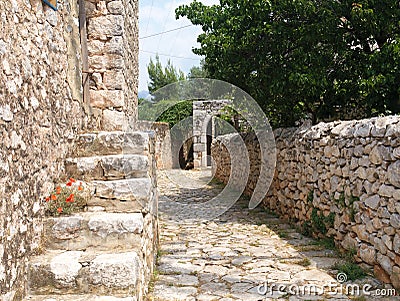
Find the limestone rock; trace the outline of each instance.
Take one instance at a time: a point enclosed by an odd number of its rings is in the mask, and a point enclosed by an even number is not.
[[[373,195],[375,196],[368,197],[364,202],[367,206],[373,209],[377,209],[379,205],[380,199],[379,195]]]
[[[388,167],[388,174],[387,172],[389,182],[394,186],[398,188],[400,188],[400,161],[396,161]]]
[[[376,253],[375,248],[366,244],[362,244],[360,247],[360,255],[361,259],[369,264],[374,265],[376,262]]]
[[[122,91],[120,90],[100,90],[96,91],[91,91],[90,94],[91,105],[94,107],[102,109],[109,108],[120,108],[124,107],[124,96]]]
[[[129,289],[134,290],[136,287],[138,281],[139,261],[138,255],[134,252],[127,252],[129,253],[109,254],[98,255],[91,263],[89,268],[90,282],[95,285],[100,285],[109,288]]]

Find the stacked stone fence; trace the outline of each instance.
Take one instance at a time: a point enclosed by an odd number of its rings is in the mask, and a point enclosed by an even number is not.
[[[355,258],[363,267],[373,270],[377,278],[386,283],[392,283],[396,288],[400,288],[400,116],[389,116],[356,121],[340,121],[320,124],[306,128],[298,128],[278,129],[274,131],[277,150],[277,160],[273,182],[263,201],[265,206],[285,219],[294,221],[304,231],[319,237],[331,237],[340,249],[354,252]],[[227,147],[234,152],[244,151],[232,149],[230,142],[233,137],[217,137],[213,143],[212,152],[216,177],[226,183],[229,179],[230,167],[230,160]],[[257,183],[261,161],[259,144],[254,134],[241,135],[245,142],[251,163],[251,168],[245,193],[251,194]]]
[[[141,131],[153,131],[155,134],[155,146],[154,155],[158,170],[162,170],[171,169],[172,167],[171,139],[169,124],[164,122],[150,122],[141,120],[134,124],[134,129]]]

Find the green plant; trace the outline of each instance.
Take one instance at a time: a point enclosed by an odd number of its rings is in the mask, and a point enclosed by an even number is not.
[[[367,274],[366,273],[360,266],[353,262],[347,262],[341,264],[337,263],[332,267],[339,272],[337,273],[343,273],[347,275],[347,279],[353,281],[355,280],[364,278]]]
[[[338,205],[342,208],[345,208],[346,205],[345,200],[345,196],[344,192],[342,192],[339,197],[339,198],[335,200]]]
[[[70,178],[68,182],[64,185],[57,186],[45,200],[46,202],[45,211],[46,215],[52,216],[69,215],[75,212],[80,211],[86,206],[87,202],[87,197],[85,196],[84,189],[82,182],[78,182],[74,179]]]
[[[335,242],[333,237],[327,237],[315,241],[314,244],[320,246],[321,246],[327,249],[333,250],[337,249],[336,248]]]
[[[307,202],[310,204],[312,204],[314,199],[314,191],[312,190],[311,189],[307,196]]]
[[[323,215],[321,214],[320,213],[317,208],[313,208],[311,215],[311,221],[314,229],[322,233],[322,234],[326,234],[327,233],[327,229],[325,224]]]
[[[299,260],[298,260],[294,262],[293,263],[298,265],[306,267],[311,265],[311,262],[309,258],[304,258]]]
[[[335,213],[331,212],[328,216],[324,216],[317,208],[313,208],[311,215],[311,218],[312,228],[317,231],[325,235],[327,233],[328,229],[333,227],[335,218]]]
[[[302,235],[307,236],[311,236],[312,234],[312,226],[310,222],[311,221],[305,221],[301,226],[300,230]]]

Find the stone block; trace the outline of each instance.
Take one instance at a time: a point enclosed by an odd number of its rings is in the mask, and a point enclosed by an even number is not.
[[[102,109],[109,108],[123,108],[125,104],[124,101],[124,96],[122,90],[94,90],[90,91],[90,98],[91,106],[94,107]]]
[[[48,253],[33,258],[29,266],[29,285],[30,289],[33,294],[82,294],[95,293],[104,295],[109,294],[117,295],[121,297],[129,297],[136,291],[140,275],[143,271],[141,267],[141,260],[136,252],[122,252],[98,254],[97,252],[89,251],[84,252],[80,251],[49,251]]]
[[[122,90],[125,86],[125,79],[122,71],[120,70],[109,70],[104,73],[103,79],[103,83],[106,87],[107,89],[112,90]]]
[[[95,55],[89,56],[89,68],[92,70],[103,72],[110,69],[121,69],[124,67],[124,63],[123,56],[118,54],[105,54],[101,55]]]
[[[123,16],[117,15],[105,15],[107,16],[102,16],[91,18],[88,27],[88,33],[89,39],[94,39],[107,40],[114,36],[122,36],[124,31],[124,20]]]
[[[67,158],[65,164],[66,172],[69,176],[87,181],[96,180],[112,180],[130,178],[136,178],[147,177],[149,166],[148,157],[144,155],[139,155],[121,154],[119,155],[114,155],[76,158]]]
[[[75,144],[75,149],[70,156],[75,157],[84,157],[105,155],[128,154],[148,154],[151,150],[151,146],[154,142],[154,139],[151,133],[143,132],[130,132],[115,131],[111,132],[102,132],[90,134],[84,134],[78,135]]]
[[[127,122],[126,117],[124,112],[123,112],[112,110],[105,109],[103,112],[103,115],[101,123],[103,131],[104,130],[108,130],[112,131],[119,130],[125,130],[127,127]]]
[[[141,248],[141,237],[143,229],[143,217],[141,213],[129,213],[85,212],[66,217],[48,218],[45,220],[44,227],[47,248],[74,251],[85,250],[89,248],[100,250],[114,249],[139,251]]]

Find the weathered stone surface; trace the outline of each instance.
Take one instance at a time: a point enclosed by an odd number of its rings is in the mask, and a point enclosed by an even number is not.
[[[122,112],[114,110],[105,109],[103,112],[102,123],[102,128],[108,130],[106,129],[113,130],[126,130],[127,126],[127,120],[124,112]]]
[[[394,252],[400,255],[400,236],[397,232],[395,236],[394,235],[393,244],[393,248]]]
[[[160,200],[161,240],[160,257],[158,263],[158,270],[161,274],[155,283],[155,289],[148,297],[154,300],[245,300],[274,300],[278,295],[276,291],[271,294],[260,295],[256,288],[265,283],[308,285],[322,286],[327,283],[336,282],[335,277],[337,273],[332,267],[336,262],[341,263],[343,259],[336,258],[335,253],[316,245],[313,240],[302,236],[280,219],[268,214],[261,207],[251,211],[247,210],[248,200],[241,199],[221,216],[212,220],[209,219],[212,209],[202,206],[196,207],[194,217],[187,219],[183,216],[176,216],[177,209],[183,202],[192,203],[204,198],[209,199],[220,193],[223,187],[216,189],[216,185],[210,185],[200,193],[193,193],[184,188],[196,179],[206,176],[204,171],[186,172],[178,186],[163,173],[159,179],[160,192],[163,196]],[[372,245],[364,244],[363,251],[372,258],[377,253]],[[380,284],[374,279],[370,278],[366,280],[357,280],[357,283],[373,283],[373,288]],[[337,300],[338,296],[323,295],[325,300]],[[301,300],[314,299],[308,296],[299,296]],[[282,240],[273,230],[282,232]],[[169,212],[168,208],[176,208]],[[321,299],[319,294],[315,299]],[[354,238],[357,250],[357,242]]]
[[[106,40],[111,37],[118,36],[122,36],[124,29],[124,18],[119,15],[106,15],[108,16],[103,16],[92,18],[90,20],[88,28],[88,34],[90,39],[95,39]]]
[[[89,275],[90,283],[103,286],[107,288],[115,288],[131,290],[135,290],[140,275],[138,274],[139,268],[139,260],[138,255],[134,252],[128,252],[130,253],[108,254],[98,255],[90,264],[89,269]]]
[[[70,158],[66,160],[66,168],[67,174],[75,178],[82,179],[86,181],[95,180],[106,180],[147,177],[149,166],[148,161],[148,157],[143,155],[138,155],[123,154],[119,155],[100,156],[92,157]]]
[[[394,265],[390,258],[386,256],[379,254],[377,256],[377,261],[379,264],[385,271],[388,275],[391,275],[392,273],[393,267]]]
[[[126,201],[131,200],[148,201],[150,194],[150,189],[152,188],[152,184],[151,179],[143,178],[139,178],[135,179],[131,179],[110,181],[92,181],[95,188],[95,196],[100,198],[109,199],[116,199]]]
[[[390,183],[394,186],[398,188],[400,188],[400,161],[396,161],[388,167],[388,179]]]
[[[360,256],[362,260],[369,264],[374,265],[376,262],[376,252],[374,247],[364,244],[362,244],[360,248]]]
[[[375,277],[384,283],[389,283],[391,282],[390,277],[387,273],[381,266],[377,265],[375,265],[374,268],[374,273]]]
[[[112,90],[122,90],[125,86],[125,78],[121,70],[112,70],[104,73],[103,80],[103,82],[107,89]]]
[[[85,295],[60,295],[41,295],[43,296],[37,295],[39,296],[29,296],[24,299],[24,301],[136,301],[138,300],[134,297],[121,297],[107,296]]]
[[[370,197],[366,199],[364,200],[366,201],[364,201],[367,206],[373,209],[377,209],[379,205],[380,199],[379,195],[375,195]]]
[[[46,247],[53,249],[76,250],[84,250],[90,248],[95,248],[100,250],[104,250],[117,248],[121,249],[134,250],[140,249],[141,241],[141,236],[144,226],[144,221],[141,213],[113,213],[100,212],[96,213],[82,213],[71,216],[58,218],[48,218],[45,223]]]
[[[89,254],[82,252],[71,251],[67,252],[62,251],[58,252],[54,251],[34,258],[30,266],[30,286],[32,293],[41,294],[61,293],[65,294],[72,293],[92,293],[101,291],[103,294],[112,293],[118,293],[127,297],[131,291],[135,291],[138,280],[139,260],[137,253],[133,252],[96,255],[96,253]]]
[[[374,164],[378,164],[376,165],[382,164],[383,160],[383,157],[381,153],[380,148],[379,146],[375,146],[372,150],[369,155],[369,160]]]
[[[124,13],[124,9],[122,1],[112,1],[107,4],[107,8],[110,13],[113,14],[122,15]]]
[[[90,92],[91,96],[91,105],[94,107],[102,109],[109,108],[122,108],[124,105],[124,99],[123,92],[120,90],[111,90],[113,91],[105,90],[100,90],[96,91],[92,91]]]
[[[266,207],[286,219],[295,219],[300,226],[316,223],[314,213],[326,216],[334,214],[325,235],[318,229],[311,229],[315,236],[322,237],[326,235],[335,239],[337,245],[341,245],[347,250],[354,249],[358,251],[357,261],[371,265],[375,265],[374,258],[379,255],[394,261],[398,247],[395,240],[396,233],[400,226],[400,207],[397,203],[400,199],[400,161],[399,116],[389,116],[357,121],[322,123],[306,129],[279,129],[274,131],[277,152],[275,176],[263,202]],[[234,153],[247,153],[250,159],[250,172],[244,172],[239,177],[243,178],[243,174],[250,175],[244,193],[251,195],[257,185],[261,159],[259,147],[253,135],[245,136],[246,149],[229,142],[227,135],[214,140],[212,146],[213,168],[216,177],[225,183],[234,179],[236,175],[229,174],[232,164],[227,149]]]
[[[152,137],[149,133],[139,132],[129,132],[115,131],[113,132],[101,132],[97,134],[87,134],[79,135],[75,143],[76,149],[73,153],[73,157],[85,157],[105,155],[124,154],[143,154],[150,151],[150,141]]]

